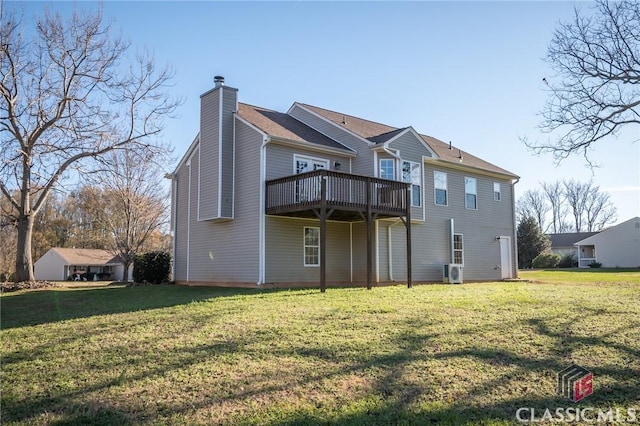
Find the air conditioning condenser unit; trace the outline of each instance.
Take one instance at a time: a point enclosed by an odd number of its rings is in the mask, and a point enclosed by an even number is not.
[[[458,264],[444,264],[443,267],[443,283],[463,283],[463,269],[462,265]]]

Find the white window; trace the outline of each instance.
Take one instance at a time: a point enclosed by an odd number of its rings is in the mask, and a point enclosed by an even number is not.
[[[477,209],[477,183],[475,178],[465,177],[465,207],[468,209]]]
[[[380,164],[379,177],[383,179],[394,180],[396,179],[395,170],[395,160],[391,159],[381,159]]]
[[[421,207],[421,171],[420,164],[415,162],[407,161],[402,161],[402,182],[412,183],[411,192],[411,205],[414,207]]]
[[[304,266],[320,266],[319,250],[320,246],[319,229],[318,227],[304,227]]]
[[[453,238],[453,263],[456,264],[464,265],[464,251],[463,234],[454,233]]]
[[[493,187],[494,201],[501,201],[501,184],[497,182],[493,182]]]
[[[434,171],[434,199],[436,205],[446,206],[448,204],[447,187],[447,174],[443,172]]]
[[[317,177],[306,178],[296,181],[295,196],[295,202],[307,202],[319,200],[321,197],[321,180]],[[325,159],[314,158],[298,155],[294,155],[294,173],[297,174],[314,171],[320,169],[329,169],[329,161]]]
[[[294,173],[297,174],[313,171],[320,169],[329,169],[329,161],[325,159],[321,159],[296,155],[294,157]]]

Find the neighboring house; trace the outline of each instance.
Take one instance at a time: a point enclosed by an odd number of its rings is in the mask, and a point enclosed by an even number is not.
[[[445,265],[461,264],[464,280],[497,280],[517,277],[515,233],[514,187],[518,176],[437,139],[419,133],[411,127],[398,128],[297,102],[285,113],[237,102],[237,89],[224,85],[224,79],[216,76],[215,87],[201,96],[200,131],[172,174],[172,229],[174,233],[174,277],[177,284],[251,286],[270,284],[284,286],[313,285],[373,285],[377,283],[442,281]]]
[[[634,218],[618,224],[594,235],[579,241],[575,244],[577,248],[578,254],[579,267],[588,267],[593,262],[598,262],[603,267],[613,268],[617,267],[624,268],[636,268],[640,267],[640,217],[634,217]]]
[[[563,257],[570,254],[574,256],[577,261],[578,257],[578,253],[575,244],[577,242],[593,235],[597,234],[597,232],[574,232],[572,233],[556,233],[548,234],[551,244],[550,249],[552,253]]]
[[[98,275],[97,279],[112,280],[121,280],[124,268],[119,259],[111,253],[105,250],[95,249],[57,248],[52,248],[34,263],[34,274],[36,280],[62,281],[61,280],[73,279],[74,274],[89,276],[92,280],[94,275]]]

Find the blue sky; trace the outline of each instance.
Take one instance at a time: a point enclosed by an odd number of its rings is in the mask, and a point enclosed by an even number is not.
[[[167,120],[164,137],[175,147],[176,158],[182,156],[199,129],[199,95],[213,87],[213,75],[223,75],[228,85],[239,89],[239,101],[285,112],[295,100],[399,127],[412,126],[419,132],[441,139],[522,176],[516,187],[517,195],[539,187],[539,182],[573,178],[582,181],[592,180],[611,196],[618,210],[618,222],[640,215],[640,141],[637,127],[600,143],[590,154],[600,168],[589,169],[580,155],[555,165],[551,155],[537,156],[525,148],[520,139],[545,140],[548,136],[538,131],[539,113],[547,96],[542,78],[553,79],[553,73],[542,59],[557,23],[570,19],[575,5],[588,10],[590,2],[304,2],[102,2],[105,18],[113,20],[113,27],[137,47],[152,50],[159,64],[170,64],[176,71],[174,94],[185,99],[176,119]],[[64,12],[101,6],[94,2],[22,2],[27,20],[47,8]]]

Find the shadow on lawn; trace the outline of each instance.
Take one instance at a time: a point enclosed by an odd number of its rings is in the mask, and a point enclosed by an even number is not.
[[[113,287],[71,288],[60,290],[45,290],[29,291],[18,294],[8,294],[0,297],[0,328],[5,329],[43,324],[98,315],[123,313],[170,307],[222,297],[253,295],[279,290],[263,290],[240,288],[190,287],[170,285],[156,285],[158,286]]]
[[[544,395],[540,388],[554,389],[556,374],[570,363],[573,351],[581,347],[610,346],[614,336],[610,333],[586,337],[571,335],[571,317],[558,326],[555,318],[528,318],[519,323],[523,327],[531,327],[534,333],[552,339],[553,351],[544,357],[481,345],[472,345],[449,351],[429,351],[440,336],[426,331],[434,326],[427,318],[417,316],[406,320],[406,331],[392,338],[394,351],[382,353],[358,352],[342,353],[339,346],[324,348],[311,348],[303,344],[277,345],[267,353],[260,347],[273,340],[273,335],[250,329],[230,340],[199,346],[187,346],[173,354],[171,361],[165,364],[150,364],[149,368],[134,375],[117,377],[72,392],[15,401],[6,414],[9,421],[37,421],[43,413],[57,413],[59,419],[47,424],[131,424],[176,421],[199,410],[214,412],[225,404],[234,404],[239,413],[255,410],[254,401],[278,401],[284,393],[322,389],[323,383],[352,377],[371,378],[371,387],[359,397],[363,403],[354,407],[354,400],[348,400],[351,406],[349,410],[304,408],[270,422],[267,409],[260,421],[243,418],[224,418],[221,424],[250,423],[287,425],[399,425],[516,423],[517,408],[534,408],[539,418],[546,408],[553,410],[558,407],[584,407],[637,406],[640,384],[634,377],[640,377],[638,348],[618,342],[614,348],[626,354],[630,362],[626,365],[588,366],[596,378],[608,376],[613,383],[604,388],[597,384],[593,394],[578,404],[556,394]],[[99,395],[119,386],[139,384],[143,381],[171,377],[171,372],[186,371],[191,367],[217,357],[223,358],[238,355],[247,359],[269,356],[285,360],[300,359],[318,368],[303,377],[283,376],[276,380],[268,380],[264,377],[253,377],[254,382],[219,392],[203,387],[190,399],[162,402],[148,401],[152,408],[139,406],[142,395],[133,393],[116,404],[102,401]],[[458,393],[453,401],[446,401],[437,396],[428,398],[447,384],[429,380],[415,381],[411,376],[422,362],[442,360],[456,365],[472,359],[488,368],[507,366],[508,370],[489,380],[481,381]],[[209,293],[202,292],[200,300],[183,296],[181,301],[172,300],[169,293],[164,295],[164,306],[148,302],[148,309],[224,296],[255,294],[255,291],[209,289]],[[533,371],[535,377],[553,384],[526,383],[534,392],[530,393],[514,387],[522,384],[522,377],[530,377]],[[597,316],[599,311],[583,308],[580,313]],[[303,396],[302,402],[314,402],[312,394]],[[486,400],[475,399],[487,394],[496,395]],[[432,399],[437,405],[427,405]],[[128,367],[123,360],[122,369]]]

